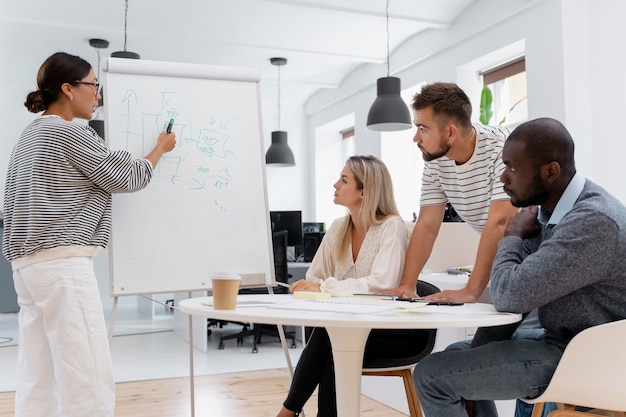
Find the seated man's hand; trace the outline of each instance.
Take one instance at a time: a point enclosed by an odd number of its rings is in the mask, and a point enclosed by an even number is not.
[[[453,302],[476,303],[477,298],[471,291],[466,288],[459,290],[446,290],[424,297],[424,298],[435,301]]]
[[[310,281],[304,280],[306,279],[301,279],[291,284],[290,289],[292,293],[296,291],[301,291],[320,292],[320,285],[321,284]]]
[[[378,291],[377,292],[384,294],[394,295],[403,298],[411,298],[415,297],[415,287],[414,285],[412,286],[401,286],[399,287],[386,290]]]

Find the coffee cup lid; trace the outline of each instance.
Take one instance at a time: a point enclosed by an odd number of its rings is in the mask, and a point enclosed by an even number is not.
[[[240,280],[241,276],[236,272],[232,271],[219,271],[211,274],[211,278],[213,279],[234,280]]]

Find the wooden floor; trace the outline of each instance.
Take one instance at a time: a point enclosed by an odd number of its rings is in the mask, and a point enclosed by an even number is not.
[[[286,369],[203,376],[195,377],[196,416],[209,417],[275,417],[289,388],[290,376]],[[116,417],[186,417],[191,415],[190,400],[190,385],[188,377],[121,383],[116,384]],[[361,396],[361,417],[401,417],[406,415],[368,398]],[[14,392],[0,393],[0,417],[13,417],[13,407]],[[305,406],[306,417],[316,417],[316,395]]]

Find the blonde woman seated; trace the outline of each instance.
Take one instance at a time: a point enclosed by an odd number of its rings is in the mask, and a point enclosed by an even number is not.
[[[349,158],[335,185],[334,203],[345,206],[349,214],[334,221],[325,236],[304,279],[291,284],[291,291],[308,291],[327,292],[335,296],[350,296],[355,293],[375,292],[396,287],[400,281],[403,268],[409,234],[405,221],[399,216],[394,197],[390,175],[383,162],[372,156],[354,156]],[[318,417],[336,417],[336,402],[333,358],[329,339],[325,328],[315,328],[299,360],[288,395],[277,417],[290,417],[297,416],[318,385]],[[372,330],[366,346],[364,362],[373,357],[390,356],[389,345],[398,339],[397,348],[402,350],[403,331]]]

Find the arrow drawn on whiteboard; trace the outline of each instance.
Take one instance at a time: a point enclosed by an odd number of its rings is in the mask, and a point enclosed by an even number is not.
[[[238,120],[238,118],[234,117],[224,122],[222,122],[221,121],[220,126],[223,130],[227,130],[228,126],[228,125],[231,121]]]
[[[134,90],[127,90],[122,100],[123,103],[128,103],[130,106],[130,102],[131,98],[133,99],[134,103],[132,104],[137,104],[138,102],[137,96]],[[131,113],[129,112],[128,112],[127,115]]]
[[[135,91],[130,89],[125,92],[122,102],[126,104],[126,114],[124,115],[126,119],[126,128],[124,132],[126,135],[126,149],[129,150],[129,136],[131,133],[131,125],[130,127],[131,122],[132,106],[137,105],[138,101],[137,96]],[[143,145],[141,151],[143,153]]]
[[[199,181],[195,178],[192,178],[193,182],[195,186],[193,187],[188,188],[190,189],[203,189],[205,188],[203,183]]]

